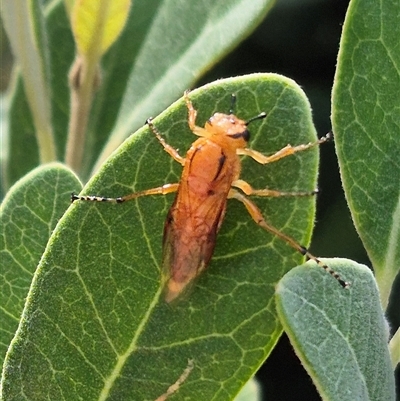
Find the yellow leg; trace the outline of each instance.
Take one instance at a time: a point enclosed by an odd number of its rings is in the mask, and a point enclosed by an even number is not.
[[[185,163],[186,159],[179,154],[177,150],[167,143],[160,133],[156,128],[152,122],[152,118],[148,118],[146,122],[149,127],[155,135],[158,140],[164,148],[165,151],[179,163],[183,166]]]
[[[95,196],[89,195],[76,195],[72,192],[71,198],[71,202],[78,200],[84,201],[107,202],[116,203],[120,203],[138,198],[143,196],[154,195],[165,195],[169,193],[176,192],[179,186],[179,183],[172,184],[166,184],[160,187],[149,189],[126,195],[121,197],[111,198],[104,197],[93,195]]]
[[[340,277],[339,274],[326,265],[316,257],[309,252],[307,248],[299,244],[292,238],[281,232],[272,226],[267,223],[258,207],[250,200],[244,195],[234,189],[231,189],[228,196],[229,198],[233,198],[238,200],[244,204],[247,210],[255,222],[261,227],[272,234],[273,234],[280,238],[286,242],[293,248],[308,258],[315,261],[318,265],[324,269],[336,279],[344,289],[350,285]]]
[[[184,97],[188,111],[188,124],[191,131],[196,135],[200,136],[205,137],[209,136],[208,132],[203,128],[196,125],[197,112],[194,108],[192,103],[189,97],[189,92],[187,89],[184,93]]]
[[[260,164],[264,164],[271,163],[298,152],[303,151],[323,143],[331,139],[332,135],[333,134],[329,133],[317,141],[306,144],[295,146],[288,145],[274,154],[270,156],[266,156],[259,152],[255,150],[246,148],[237,150],[237,154],[242,155],[246,155],[251,157]]]
[[[286,192],[274,190],[266,189],[255,189],[248,183],[241,179],[233,181],[232,186],[240,189],[247,195],[261,196],[268,197],[280,197],[291,196],[295,197],[300,196],[312,196],[318,193],[317,189],[313,191],[307,192]]]
[[[192,131],[195,131],[196,128],[200,128],[196,126],[197,111],[194,108],[192,103],[189,97],[189,92],[187,89],[184,93],[184,97],[186,105],[188,109],[188,122],[189,126]]]

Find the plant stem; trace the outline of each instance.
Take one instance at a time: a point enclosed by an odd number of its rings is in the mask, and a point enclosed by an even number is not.
[[[99,75],[99,71],[98,64],[89,61],[86,57],[82,56],[77,58],[72,66],[70,74],[71,100],[71,116],[69,124],[68,137],[65,158],[66,164],[72,168],[75,172],[79,173],[81,168],[84,150],[87,126],[93,98],[93,95]]]

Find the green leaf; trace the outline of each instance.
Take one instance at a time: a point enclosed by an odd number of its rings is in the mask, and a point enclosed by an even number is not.
[[[0,335],[1,353],[2,362],[10,342],[16,331],[33,275],[50,235],[59,219],[63,215],[69,204],[69,193],[74,189],[79,189],[81,185],[75,176],[61,164],[49,164],[36,169],[15,184],[9,192],[1,205],[0,211],[1,231],[0,239],[1,281]]]
[[[49,40],[49,49],[51,60],[52,111],[53,113],[52,117],[53,125],[56,136],[58,156],[60,160],[64,156],[68,129],[70,110],[70,92],[68,78],[69,72],[75,57],[75,48],[74,41],[66,9],[62,1],[51,1],[51,3],[45,10],[45,16],[46,28]],[[62,46],[59,45],[62,40]]]
[[[2,385],[4,396],[37,399],[75,399],[154,400],[181,376],[190,358],[195,367],[179,389],[179,398],[231,400],[255,372],[271,351],[282,332],[274,308],[274,287],[283,274],[302,260],[301,256],[282,241],[257,227],[241,204],[231,200],[219,235],[213,259],[207,271],[200,277],[191,294],[172,307],[163,300],[160,273],[163,223],[172,200],[172,195],[146,197],[122,204],[76,202],[64,216],[52,236],[35,276],[19,331],[8,354]],[[238,97],[234,113],[245,120],[265,110],[268,118],[251,123],[251,147],[269,155],[289,144],[307,143],[316,139],[309,103],[300,88],[291,80],[272,74],[255,74],[249,76],[220,81],[192,92],[190,96],[199,114],[197,122],[200,126],[215,112],[230,112],[232,92]],[[84,193],[117,196],[178,181],[182,167],[169,157],[148,128],[144,127],[126,141],[85,188]],[[311,191],[316,185],[318,149],[314,148],[266,166],[244,157],[242,176],[256,188],[268,187],[285,191]],[[313,197],[289,197],[254,200],[271,224],[305,244],[309,243],[315,210]],[[188,128],[186,107],[181,98],[153,122],[170,144],[184,152],[196,138]]]
[[[5,192],[19,179],[40,163],[38,146],[36,138],[34,134],[35,130],[28,102],[25,94],[23,81],[21,76],[17,76],[10,91],[9,104],[8,110],[4,117],[9,129],[2,134],[6,137],[7,145],[1,144],[7,147],[6,152],[7,156],[2,175],[2,185]]]
[[[323,400],[336,401],[390,401],[395,399],[394,377],[387,346],[388,338],[387,326],[380,303],[375,281],[369,268],[346,259],[323,259],[326,264],[343,275],[351,284],[350,289],[344,289],[338,285],[333,285],[334,280],[320,268],[315,267],[315,263],[309,262],[292,270],[282,279],[277,288],[277,307],[281,321],[297,354],[316,385]]]
[[[358,232],[373,264],[381,296],[382,304],[386,307],[393,282],[400,269],[400,123],[399,104],[400,82],[400,54],[398,47],[400,32],[400,3],[395,0],[353,0],[350,5],[344,26],[333,93],[332,119],[335,135],[335,140],[342,178],[347,200]]]

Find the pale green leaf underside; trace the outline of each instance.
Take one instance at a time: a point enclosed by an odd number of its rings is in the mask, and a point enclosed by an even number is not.
[[[9,357],[3,388],[7,395],[24,397],[20,392],[20,382],[31,399],[64,399],[155,400],[183,373],[189,359],[194,359],[194,369],[179,390],[179,399],[231,400],[268,355],[281,334],[281,327],[276,316],[274,302],[274,286],[286,271],[303,259],[286,244],[258,228],[238,202],[231,201],[218,238],[214,258],[189,295],[172,308],[161,299],[160,271],[163,222],[172,199],[170,195],[141,198],[121,205],[80,203],[74,204],[59,224],[35,277],[23,322]],[[231,93],[237,96],[235,113],[246,120],[264,110],[268,118],[251,124],[251,147],[268,154],[288,144],[306,143],[316,139],[309,104],[300,88],[291,80],[272,74],[256,74],[250,76],[216,82],[190,94],[194,104],[199,111],[198,122],[201,126],[215,111],[228,112],[231,106]],[[178,181],[181,167],[167,155],[148,128],[142,128],[125,142],[87,186],[83,193],[115,196]],[[251,160],[244,159],[242,177],[258,188],[266,187],[284,190],[313,190],[316,184],[318,149],[313,149],[264,167]],[[273,225],[305,244],[309,243],[314,213],[314,198],[255,199],[257,204]],[[153,122],[167,140],[183,154],[195,138],[187,127],[187,110],[181,99]]]
[[[69,205],[69,194],[73,188],[78,189],[82,187],[75,175],[60,164],[49,164],[36,169],[15,184],[8,193],[1,206],[0,211],[1,228],[0,233],[0,259],[1,263],[0,280],[1,284],[0,295],[0,335],[1,357],[2,363],[10,342],[16,331],[33,275],[48,240],[57,222]]]
[[[261,387],[257,380],[253,378],[249,381],[248,381],[234,400],[235,401],[262,401],[262,396]]]
[[[374,278],[370,270],[366,267],[346,259],[324,259],[325,263],[333,269],[341,273],[346,280],[351,281],[351,285],[347,290],[338,285],[332,285],[333,279],[321,269],[316,268],[314,262],[309,262],[290,271],[280,282],[277,288],[277,307],[281,320],[294,348],[313,380],[323,399],[327,401],[395,401],[394,378],[387,345],[388,339],[387,328]]]
[[[373,264],[383,304],[387,305],[389,295],[394,279],[400,268],[400,90],[400,53],[399,48],[400,26],[400,3],[396,0],[353,0],[350,5],[344,26],[333,95],[332,117],[338,155],[344,188],[356,227]]]

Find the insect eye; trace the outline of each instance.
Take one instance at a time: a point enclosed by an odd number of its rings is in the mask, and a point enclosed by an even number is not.
[[[247,143],[250,139],[250,133],[246,128],[244,131],[234,134],[230,135],[231,138],[236,139],[243,138]]]

